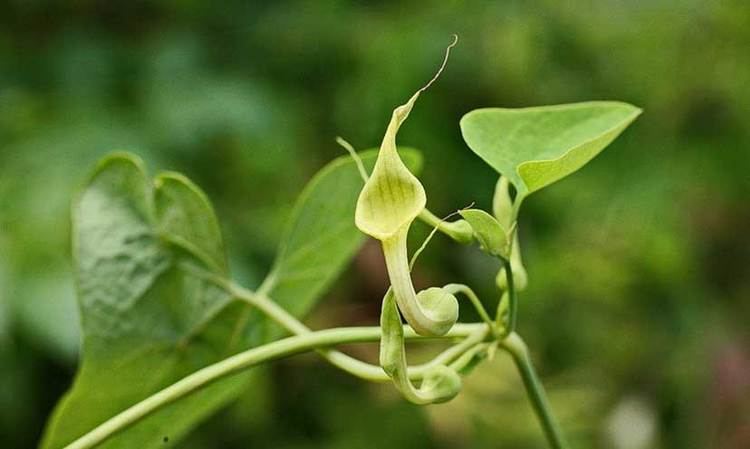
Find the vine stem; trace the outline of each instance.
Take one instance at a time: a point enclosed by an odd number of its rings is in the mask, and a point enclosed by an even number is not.
[[[443,288],[453,294],[458,293],[464,294],[470,301],[480,317],[488,326],[495,335],[497,326],[490,317],[476,294],[471,288],[464,284],[452,283],[444,286]]]
[[[527,346],[518,334],[512,332],[502,341],[502,345],[512,357],[518,369],[528,396],[546,437],[551,448],[556,449],[570,449],[563,436],[560,428],[552,414],[546,395],[544,388],[537,375],[530,357]]]
[[[250,291],[236,284],[229,283],[226,287],[231,293],[240,299],[256,307],[262,312],[290,332],[297,335],[309,334],[313,331],[265,295]],[[341,352],[327,348],[316,348],[317,352],[325,359],[335,366],[353,375],[366,380],[377,382],[390,382],[391,378],[383,370],[380,366],[367,363]],[[408,367],[408,375],[410,379],[421,379],[424,373],[434,366],[448,364],[474,345],[482,341],[491,327],[483,326],[477,328],[472,334],[461,343],[450,347],[428,362],[417,366]]]
[[[218,380],[261,363],[321,348],[350,343],[378,342],[381,337],[381,327],[349,327],[328,329],[285,338],[265,345],[247,350],[203,368],[189,375],[121,412],[66,446],[64,449],[87,449],[92,448],[159,409]],[[456,326],[444,336],[430,338],[448,338],[467,337],[485,325],[464,324]],[[406,339],[428,340],[429,338],[419,336],[409,327],[405,325],[404,332]]]
[[[504,261],[508,296],[508,305],[509,317],[506,332],[509,335],[516,330],[518,303],[517,293],[516,291],[511,263],[508,261]],[[499,313],[497,319],[501,319]]]
[[[311,333],[312,330],[264,294],[272,287],[272,282],[264,283],[255,293],[225,278],[192,266],[183,267],[195,275],[213,283],[239,299],[257,308],[263,313],[292,334],[299,335]],[[329,348],[317,348],[316,351],[325,359],[335,366],[357,377],[374,382],[388,382],[392,380],[379,365],[374,365]],[[408,368],[408,375],[410,379],[421,379],[426,372],[435,366],[450,363],[475,344],[483,340],[487,333],[493,329],[491,321],[486,328],[477,328],[473,334],[460,343],[450,347],[428,362]]]
[[[450,221],[443,220],[433,214],[432,212],[425,208],[417,217],[428,225],[437,229],[458,243],[466,244],[473,241],[473,232],[470,226],[464,220]]]

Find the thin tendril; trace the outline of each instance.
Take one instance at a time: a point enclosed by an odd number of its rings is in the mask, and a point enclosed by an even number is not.
[[[409,270],[411,271],[419,255],[425,250],[427,245],[432,238],[439,229],[439,224],[435,226],[419,248],[415,252],[412,257],[409,264]],[[440,223],[443,223],[442,219]]]
[[[431,80],[423,87],[417,91],[420,93],[426,90],[439,78],[445,67],[449,58],[451,49],[458,43],[458,35],[453,33],[453,40],[451,44],[446,48],[444,59],[440,67],[437,72]]]
[[[426,247],[430,241],[439,229],[440,225],[446,222],[450,218],[458,214],[461,211],[455,211],[441,219],[438,223],[436,223],[429,235],[426,238],[422,244],[415,252],[412,257],[410,261],[409,266],[410,271],[412,270],[415,263],[417,259],[426,248]],[[468,208],[472,207],[473,203],[466,207]]]
[[[338,144],[344,148],[350,155],[354,161],[356,165],[360,175],[365,183],[366,183],[369,177],[361,159],[351,144],[341,137],[337,136],[335,140]]]

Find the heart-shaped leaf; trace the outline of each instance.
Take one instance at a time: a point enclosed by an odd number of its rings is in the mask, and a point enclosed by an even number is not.
[[[602,101],[516,109],[496,108],[479,109],[470,112],[461,119],[461,128],[464,139],[471,149],[497,171],[511,180],[521,198],[571,174],[591,160],[619,135],[642,111],[638,108],[627,103]]]
[[[237,317],[226,313],[232,297],[196,273],[227,276],[219,227],[210,205],[200,190],[180,176],[168,174],[159,177],[155,191],[146,178],[140,160],[128,155],[116,154],[102,160],[73,206],[73,250],[79,305],[82,314],[83,348],[81,365],[73,386],[57,407],[47,427],[42,448],[61,448],[119,412],[187,375],[240,349],[230,347],[232,329],[237,325]],[[246,375],[240,375],[217,383],[175,404],[162,409],[104,443],[101,448],[164,448],[164,436],[174,442],[200,420],[237,395],[243,388]]]

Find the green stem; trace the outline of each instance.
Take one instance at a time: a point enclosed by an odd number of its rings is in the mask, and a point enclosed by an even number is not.
[[[472,242],[474,238],[471,226],[464,220],[458,220],[450,222],[442,220],[433,214],[432,212],[425,208],[418,216],[421,220],[430,226],[436,228],[443,233],[457,242],[463,244],[467,244]]]
[[[189,270],[195,275],[213,283],[239,299],[253,306],[291,333],[297,335],[309,334],[313,331],[264,294],[272,288],[272,283],[264,283],[255,293],[225,278],[187,264],[184,269]],[[329,349],[316,349],[318,353],[330,363],[346,372],[362,379],[377,382],[387,382],[392,379],[383,371],[381,366],[364,362],[341,352]],[[428,362],[420,365],[409,367],[408,372],[409,378],[415,380],[421,379],[425,373],[434,366],[448,364],[461,355],[465,345],[460,343],[448,348]],[[462,324],[456,324],[460,327],[468,325]],[[475,332],[481,331],[478,326]]]
[[[229,284],[228,287],[233,295],[246,302],[256,307],[263,313],[293,334],[298,335],[304,335],[314,332],[265,295],[253,292],[235,284]],[[353,375],[366,380],[378,382],[389,382],[391,379],[379,365],[367,363],[336,350],[328,349],[316,349],[319,354],[333,365]],[[435,366],[449,363],[464,351],[467,345],[460,343],[447,349],[428,362],[417,366],[409,367],[408,373],[409,379],[421,379],[426,371]],[[482,332],[482,337],[485,333],[479,327],[475,333]]]
[[[487,354],[487,352],[493,343],[481,342],[483,343],[477,343],[475,344],[449,365],[449,367],[460,373],[470,365],[471,365],[474,358],[481,353]]]
[[[457,293],[461,293],[468,298],[476,310],[480,317],[492,330],[494,335],[496,326],[488,314],[475,292],[468,286],[464,284],[452,283],[444,286],[443,288],[453,294]]]
[[[381,327],[349,327],[345,328],[335,328],[289,337],[258,347],[247,350],[203,368],[191,374],[114,416],[67,446],[63,449],[88,449],[96,446],[121,431],[133,425],[150,414],[220,379],[261,363],[324,347],[350,343],[377,342],[381,337]],[[455,327],[442,338],[468,337],[478,329],[478,325],[463,325]],[[404,332],[406,338],[424,340],[425,338],[416,335],[411,328],[405,327]]]
[[[510,353],[518,369],[534,411],[543,429],[545,435],[551,448],[556,449],[566,449],[569,447],[563,436],[560,428],[553,416],[543,386],[539,380],[530,357],[528,349],[525,343],[517,333],[510,333],[501,343],[504,348]]]
[[[508,307],[509,315],[508,324],[506,327],[506,333],[509,335],[516,330],[518,304],[517,293],[515,288],[512,267],[510,261],[504,261],[504,264],[506,276],[508,299]]]
[[[510,332],[507,331],[508,323],[503,320],[504,316],[508,309],[508,302],[509,302],[507,289],[506,291],[502,291],[501,297],[497,305],[495,323],[496,328],[503,330],[502,335],[506,335]]]

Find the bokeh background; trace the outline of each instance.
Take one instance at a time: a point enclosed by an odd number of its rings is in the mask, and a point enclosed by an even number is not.
[[[624,100],[645,108],[644,114],[612,146],[579,173],[531,197],[523,207],[520,229],[531,286],[521,295],[520,331],[528,340],[555,409],[575,448],[749,448],[750,444],[750,6],[745,0],[709,1],[685,0],[562,2],[558,0],[485,2],[427,1],[390,2],[298,1],[259,2],[139,1],[10,1],[0,7],[0,447],[23,448],[35,446],[48,414],[75,374],[79,337],[71,271],[68,210],[71,197],[97,159],[113,149],[132,150],[147,160],[151,168],[181,170],[204,188],[215,203],[229,247],[233,272],[246,286],[255,287],[268,268],[295,197],[315,171],[342,152],[332,139],[341,134],[360,149],[378,145],[391,111],[433,75],[453,32],[461,38],[442,77],[420,101],[400,134],[400,142],[423,149],[427,162],[422,176],[432,210],[442,215],[472,202],[489,209],[495,176],[462,142],[457,120],[471,109],[489,106],[515,107],[603,99]],[[197,428],[182,447],[365,448],[546,448],[511,363],[502,354],[470,376],[464,394],[449,404],[422,408],[406,404],[390,387],[355,380],[310,356],[295,357],[257,370],[258,382],[240,400]],[[315,327],[376,322],[385,281],[376,247],[367,245],[309,320]],[[490,307],[496,300],[493,284],[495,265],[476,251],[436,237],[414,273],[421,286],[461,280],[475,286]],[[374,358],[376,347],[356,347],[361,356]]]

